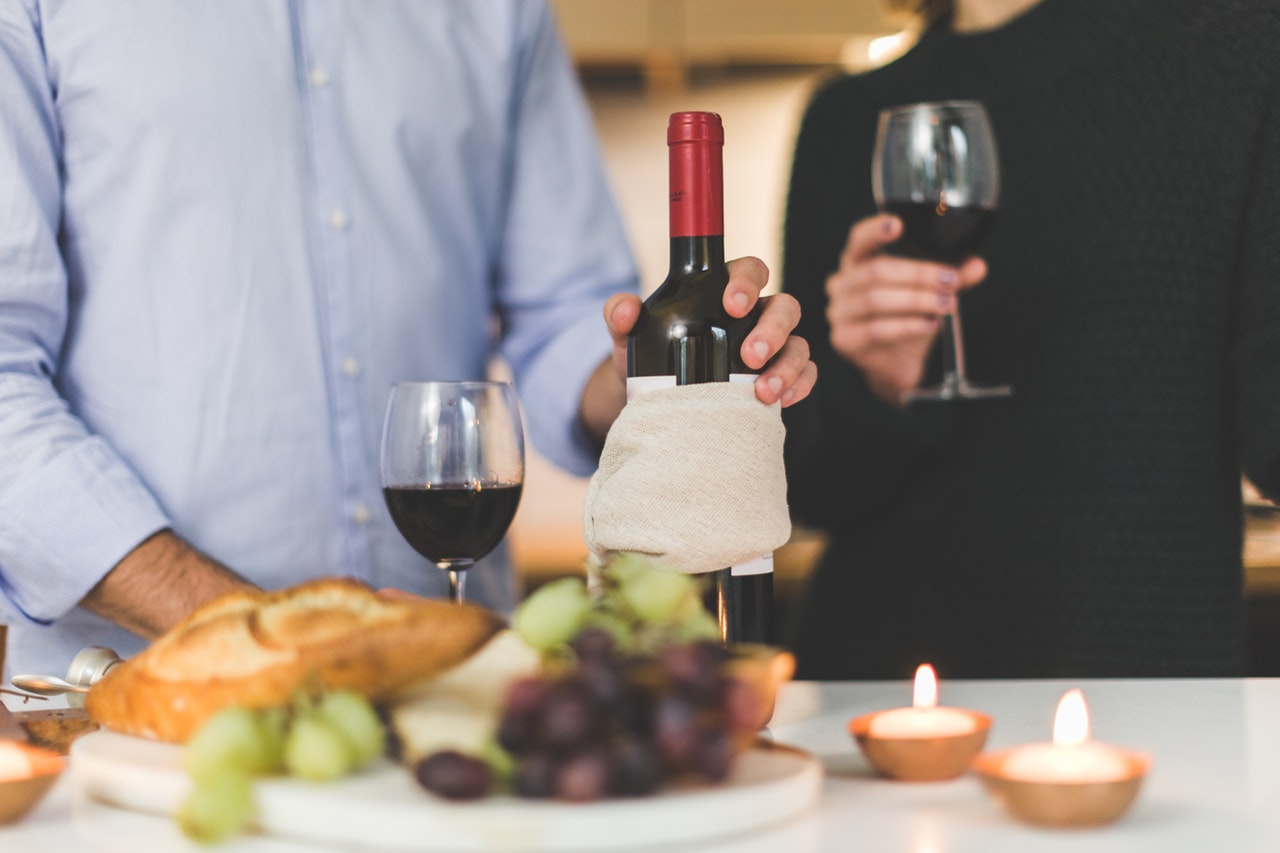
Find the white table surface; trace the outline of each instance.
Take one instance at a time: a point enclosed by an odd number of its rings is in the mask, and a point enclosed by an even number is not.
[[[728,853],[826,853],[830,851],[900,851],[914,853],[1062,851],[1210,851],[1214,853],[1280,852],[1280,679],[1063,681],[943,681],[940,685],[942,704],[982,710],[995,718],[988,749],[1050,739],[1056,702],[1069,687],[1083,687],[1097,739],[1150,753],[1154,765],[1132,810],[1116,824],[1097,830],[1047,830],[1020,825],[1005,814],[972,776],[942,783],[901,783],[875,778],[846,732],[846,721],[856,714],[910,703],[908,682],[792,683],[784,689],[771,728],[776,740],[805,748],[821,759],[827,771],[822,803],[813,813],[754,836],[682,849]],[[34,812],[17,824],[0,830],[0,851],[202,851],[179,835],[172,821],[108,808],[74,796],[68,774]],[[291,853],[315,848],[265,838],[245,837],[213,849],[230,853]]]

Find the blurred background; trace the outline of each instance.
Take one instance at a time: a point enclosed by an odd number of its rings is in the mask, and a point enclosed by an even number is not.
[[[906,21],[890,15],[879,0],[573,0],[550,0],[592,109],[610,179],[648,292],[662,282],[668,262],[666,124],[671,111],[708,110],[722,114],[724,126],[726,256],[755,255],[766,261],[780,286],[782,219],[793,143],[802,112],[813,87],[834,74],[866,70],[895,58],[915,41]],[[587,481],[560,473],[535,454],[529,464],[524,497],[510,536],[516,560],[527,588],[561,575],[582,573],[585,556],[580,515]],[[1245,604],[1250,622],[1251,668],[1255,674],[1280,675],[1280,513],[1246,486]],[[776,555],[776,599],[781,616],[800,588],[823,542],[812,531],[796,530],[791,542]]]

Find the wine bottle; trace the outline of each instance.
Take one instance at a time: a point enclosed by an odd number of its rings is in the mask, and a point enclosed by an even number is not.
[[[645,301],[628,341],[628,398],[657,387],[727,381],[753,382],[756,374],[742,362],[740,353],[744,340],[756,323],[759,307],[745,318],[732,318],[723,308],[723,294],[729,278],[724,256],[723,217],[723,127],[719,115],[708,112],[678,112],[671,115],[667,133],[670,169],[670,266],[666,279]],[[772,642],[772,553],[743,564],[714,572],[709,604],[726,642]]]

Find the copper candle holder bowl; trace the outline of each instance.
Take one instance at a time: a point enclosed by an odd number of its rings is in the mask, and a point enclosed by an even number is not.
[[[1120,818],[1133,803],[1150,765],[1150,759],[1140,753],[1117,750],[1117,754],[1125,765],[1126,771],[1120,778],[1098,781],[1065,782],[1061,781],[1035,781],[1008,777],[1004,772],[1004,764],[1016,748],[981,755],[973,764],[973,769],[996,799],[1016,818],[1034,825],[1059,828],[1083,828],[1104,826]]]
[[[65,766],[65,758],[57,753],[25,744],[5,741],[24,753],[32,768],[30,776],[0,781],[0,826],[15,822],[31,811],[40,800],[56,782]]]
[[[940,781],[957,777],[966,771],[985,745],[992,722],[990,716],[977,712],[958,709],[974,719],[974,731],[957,734],[919,737],[887,737],[871,734],[871,722],[878,712],[863,714],[849,721],[848,729],[866,758],[880,774],[903,781]]]

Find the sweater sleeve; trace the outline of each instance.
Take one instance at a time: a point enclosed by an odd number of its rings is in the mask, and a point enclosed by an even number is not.
[[[1244,473],[1270,499],[1280,501],[1280,237],[1280,162],[1275,155],[1280,149],[1280,67],[1273,66],[1269,75],[1269,90],[1263,103],[1250,180],[1252,189],[1244,220],[1241,257],[1238,309],[1238,335],[1234,356],[1237,403],[1237,423]]]
[[[913,485],[946,451],[954,428],[952,406],[932,406],[901,409],[885,403],[869,389],[860,371],[832,348],[826,310],[825,280],[837,268],[852,223],[876,212],[869,181],[877,110],[861,90],[858,78],[847,78],[827,85],[813,97],[802,123],[795,149],[787,204],[784,244],[783,287],[801,303],[802,318],[796,332],[807,340],[820,375],[812,395],[800,404],[785,410],[788,499],[795,521],[822,529],[839,529],[857,515],[873,513]]]

